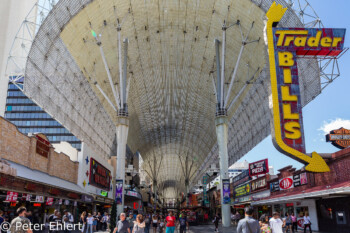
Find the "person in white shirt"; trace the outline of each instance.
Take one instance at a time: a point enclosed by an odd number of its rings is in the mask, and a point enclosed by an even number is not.
[[[310,233],[312,233],[311,226],[311,222],[310,218],[307,211],[306,213],[305,211],[304,222],[304,233],[306,233],[306,229],[309,228]]]
[[[88,233],[89,231],[90,228],[90,232],[91,233],[93,232],[93,224],[94,218],[91,213],[89,213],[87,219],[87,226],[86,233]]]
[[[273,233],[283,233],[282,227],[286,224],[281,220],[280,215],[278,212],[274,212],[273,214],[273,218],[270,219],[269,224],[270,222],[270,227]]]

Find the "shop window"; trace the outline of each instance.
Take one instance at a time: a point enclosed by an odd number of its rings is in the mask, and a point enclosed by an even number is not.
[[[336,211],[336,218],[337,224],[341,225],[346,224],[346,218],[345,211]]]
[[[298,207],[296,208],[297,216],[298,217],[302,217],[306,214],[304,213],[309,213],[308,208],[309,207]]]

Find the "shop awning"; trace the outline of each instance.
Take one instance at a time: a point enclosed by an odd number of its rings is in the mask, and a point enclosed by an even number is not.
[[[59,178],[54,176],[51,176],[46,173],[40,171],[34,170],[31,169],[27,167],[10,161],[8,161],[13,168],[17,169],[17,177],[23,179],[41,183],[46,185],[63,189],[70,191],[81,193],[86,193],[86,191],[85,191],[76,184],[73,183]]]
[[[345,195],[350,195],[350,181],[345,181],[347,182],[342,182],[336,183],[332,185],[318,186],[305,190],[296,192],[285,193],[274,196],[271,198],[264,199],[257,201],[252,202],[251,204],[254,205],[260,205],[274,203],[290,201],[297,200],[305,199],[309,199],[323,197],[335,197]]]

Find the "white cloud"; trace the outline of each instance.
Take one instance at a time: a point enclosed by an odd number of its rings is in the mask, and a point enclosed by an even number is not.
[[[324,135],[329,134],[330,131],[341,128],[342,127],[348,129],[350,129],[350,120],[343,119],[339,118],[336,118],[338,119],[328,121],[324,121],[322,126],[318,129],[324,133]]]

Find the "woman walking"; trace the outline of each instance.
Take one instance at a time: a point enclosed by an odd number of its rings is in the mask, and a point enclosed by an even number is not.
[[[219,214],[216,214],[215,218],[214,218],[213,222],[215,226],[215,232],[219,232],[218,229],[218,227],[220,219]]]
[[[304,218],[304,233],[306,233],[306,229],[309,228],[310,233],[312,233],[311,226],[311,220],[309,216],[308,212],[306,212]]]
[[[84,233],[84,232],[86,225],[86,211],[83,211],[80,217],[79,222],[82,224],[82,228],[81,232]]]
[[[135,220],[134,225],[132,233],[144,233],[145,231],[145,223],[142,215],[140,214],[139,213],[136,217],[136,222]]]
[[[152,218],[152,221],[153,233],[156,233],[158,225],[158,217],[155,213]]]
[[[294,214],[294,213],[291,214],[292,222],[292,232],[295,233],[293,232],[298,231],[297,226],[298,228],[297,223],[297,218]]]

